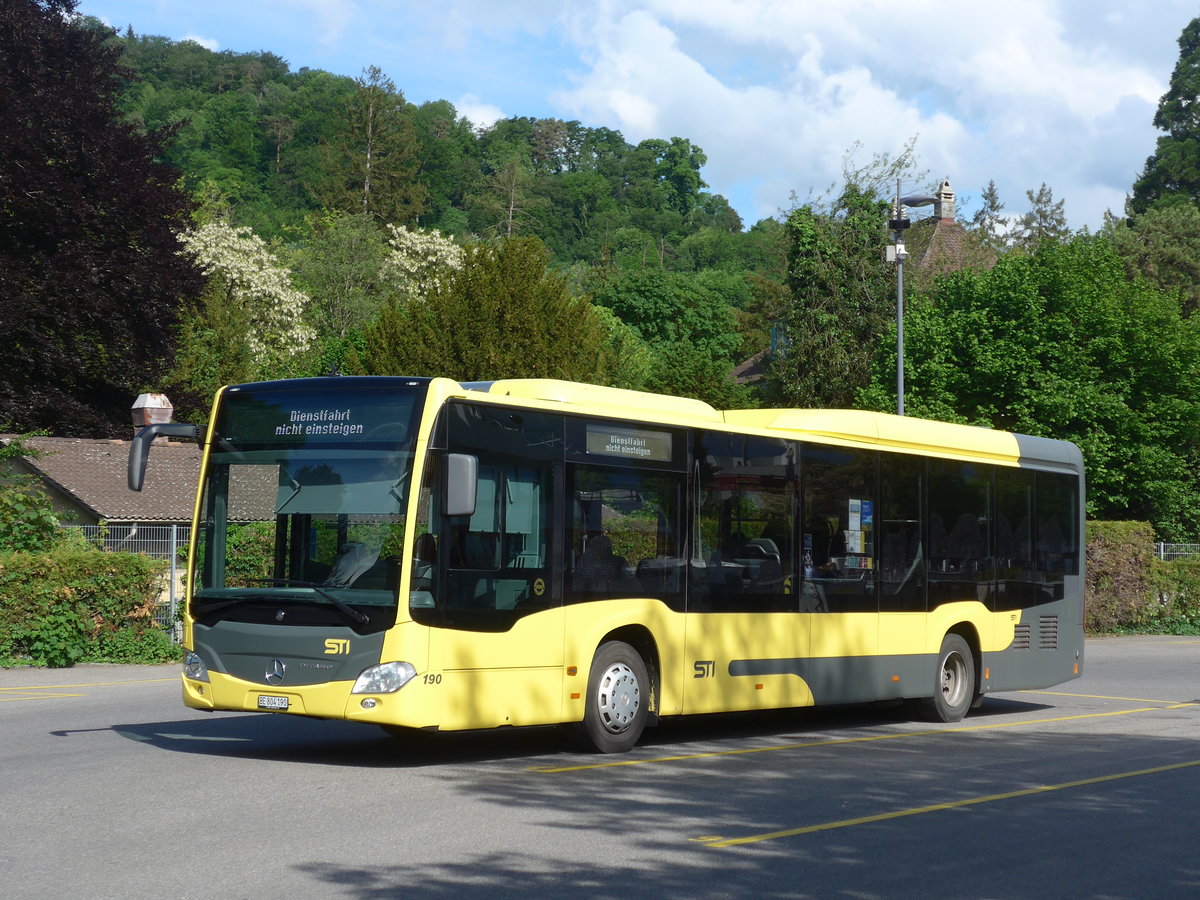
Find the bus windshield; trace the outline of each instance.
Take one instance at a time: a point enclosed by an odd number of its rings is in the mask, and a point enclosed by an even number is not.
[[[202,620],[215,618],[295,624],[341,623],[355,627],[387,627],[394,619],[417,415],[424,398],[425,380],[387,379],[386,385],[354,390],[359,379],[347,378],[332,390],[327,380],[318,388],[310,382],[270,383],[233,388],[222,397],[208,448],[197,549],[197,582],[193,595],[193,615]]]

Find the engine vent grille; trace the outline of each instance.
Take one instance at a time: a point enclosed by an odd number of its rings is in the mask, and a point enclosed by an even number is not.
[[[1015,632],[1012,646],[1014,650],[1029,650],[1031,647],[1031,626],[1025,623],[1015,625]]]
[[[1058,616],[1041,616],[1039,626],[1039,649],[1048,650],[1058,650],[1059,638]]]

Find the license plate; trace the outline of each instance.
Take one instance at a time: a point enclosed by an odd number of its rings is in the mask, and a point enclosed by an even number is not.
[[[280,710],[287,710],[289,707],[289,697],[283,696],[259,695],[257,704],[259,709]]]

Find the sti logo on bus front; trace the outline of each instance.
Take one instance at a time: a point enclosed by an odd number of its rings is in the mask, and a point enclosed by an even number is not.
[[[350,652],[350,639],[326,639],[324,643],[325,648],[324,655],[348,655]]]

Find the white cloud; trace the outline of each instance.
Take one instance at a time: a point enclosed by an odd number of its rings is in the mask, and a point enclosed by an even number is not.
[[[465,94],[453,103],[458,115],[467,118],[477,130],[482,130],[491,126],[497,121],[506,117],[505,113],[498,107],[481,102],[474,94]]]
[[[716,192],[754,190],[740,210],[752,221],[785,205],[789,191],[820,191],[840,178],[843,154],[857,140],[866,154],[899,152],[905,140],[919,133],[918,153],[932,180],[949,177],[961,194],[976,194],[992,178],[1012,213],[1024,209],[1024,191],[1046,182],[1066,203],[1073,225],[1099,225],[1105,207],[1118,208],[1153,144],[1152,114],[1177,53],[1162,57],[1194,10],[1180,0],[1165,3],[1152,33],[1110,0],[1096,2],[1025,0],[948,4],[939,0],[911,0],[901,6],[881,0],[642,0],[608,0],[596,6],[576,5],[564,26],[584,65],[569,88],[549,94],[563,114],[619,128],[630,138],[689,136],[708,153],[704,176]]]
[[[195,43],[209,50],[214,52],[219,49],[219,44],[217,40],[203,37],[198,35],[189,33],[183,36],[181,40]]]

